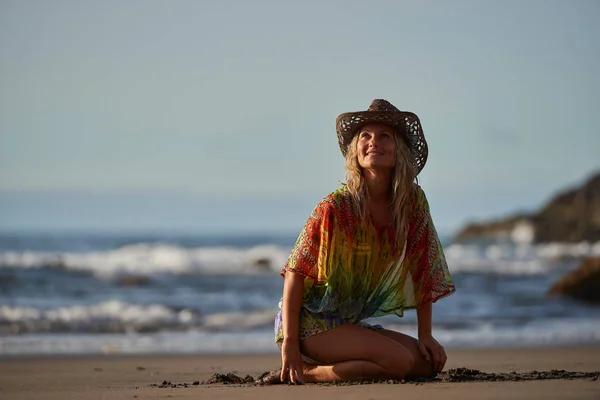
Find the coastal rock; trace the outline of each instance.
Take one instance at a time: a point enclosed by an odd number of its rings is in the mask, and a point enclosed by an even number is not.
[[[550,288],[549,295],[562,295],[570,297],[574,299],[587,302],[600,304],[600,257],[586,258],[579,267],[575,270],[563,277]]]
[[[583,241],[594,242],[600,241],[600,173],[586,182],[582,187],[561,193],[546,205],[535,217],[536,237],[536,242],[579,242]]]
[[[597,173],[580,187],[560,193],[552,199],[538,211],[530,214],[520,214],[501,219],[480,223],[472,223],[460,230],[454,237],[454,241],[485,240],[510,240],[516,242],[528,242],[545,243],[552,242],[577,243],[585,241],[591,243],[600,242],[600,173]]]
[[[253,260],[252,261],[252,266],[253,266],[261,270],[263,270],[268,271],[271,267],[271,262],[270,258],[266,257],[259,257]]]
[[[520,242],[532,242],[534,229],[531,218],[525,215],[518,215],[501,220],[496,220],[483,223],[471,223],[464,227],[455,237],[455,241],[470,241],[475,240],[506,241],[508,240]]]
[[[151,281],[148,277],[142,276],[122,276],[124,277],[120,277],[117,281],[117,284],[124,287],[132,287],[145,286],[149,285]]]

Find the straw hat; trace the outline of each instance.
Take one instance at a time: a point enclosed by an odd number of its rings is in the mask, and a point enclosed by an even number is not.
[[[413,113],[399,110],[386,100],[380,99],[375,99],[366,111],[344,113],[338,116],[336,120],[337,133],[339,145],[343,155],[346,156],[348,147],[354,136],[359,130],[363,126],[369,123],[377,122],[385,124],[391,127],[404,137],[405,142],[411,151],[416,174],[422,170],[426,162],[428,155],[428,147],[423,132],[419,118]]]

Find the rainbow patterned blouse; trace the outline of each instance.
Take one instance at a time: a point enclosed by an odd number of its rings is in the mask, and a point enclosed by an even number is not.
[[[324,198],[315,208],[300,235],[281,274],[292,271],[305,276],[303,306],[310,312],[334,315],[342,318],[349,323],[356,323],[365,319],[394,313],[401,316],[405,310],[418,308],[420,304],[430,301],[434,302],[454,292],[455,288],[448,269],[442,247],[430,215],[428,202],[422,189],[415,184],[414,197],[411,202],[408,237],[402,244],[396,243],[393,227],[377,230],[371,218],[363,220],[357,218],[348,190],[344,185]]]

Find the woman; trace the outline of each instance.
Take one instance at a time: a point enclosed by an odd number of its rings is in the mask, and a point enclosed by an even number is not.
[[[294,383],[339,381],[362,379],[398,379],[434,376],[442,370],[446,361],[445,349],[432,337],[431,326],[432,303],[452,293],[455,289],[448,271],[442,248],[430,217],[427,199],[415,180],[426,162],[428,151],[419,120],[415,114],[401,111],[385,100],[374,100],[367,111],[341,114],[337,119],[337,131],[340,148],[346,159],[346,184],[322,200],[316,207],[301,233],[281,274],[284,278],[283,296],[275,324],[275,339],[282,351],[282,369],[266,377],[264,381],[270,383],[290,381]],[[363,319],[390,314],[402,315],[408,309],[417,309],[418,340],[403,334],[365,323]]]

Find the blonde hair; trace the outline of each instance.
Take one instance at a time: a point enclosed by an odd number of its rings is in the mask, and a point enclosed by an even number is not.
[[[395,136],[396,140],[396,162],[392,174],[390,185],[390,195],[389,204],[392,212],[392,216],[395,227],[397,241],[406,239],[408,228],[408,220],[410,208],[410,200],[412,196],[414,188],[413,184],[416,180],[416,175],[411,153],[403,138],[396,132]],[[367,185],[363,174],[363,170],[358,161],[357,143],[359,134],[356,134],[349,145],[345,161],[346,174],[346,185],[351,196],[358,217],[364,220],[368,212],[367,208],[369,199],[369,194]]]

